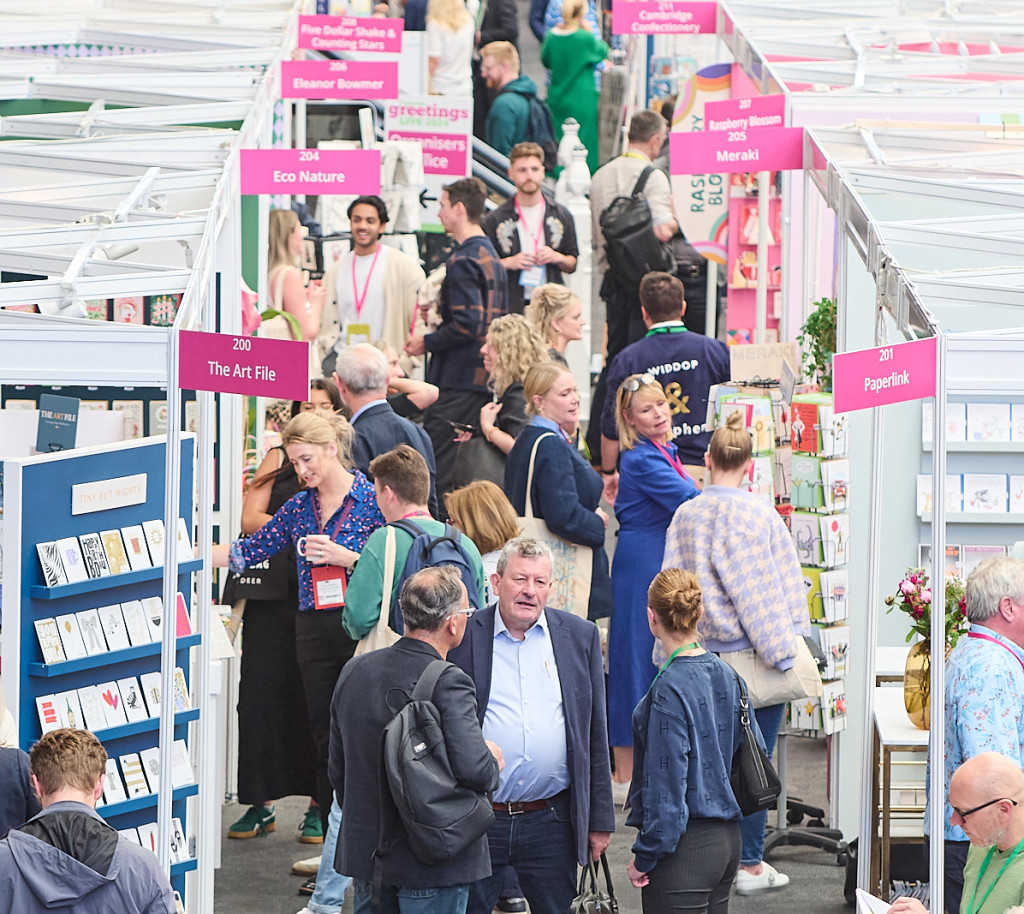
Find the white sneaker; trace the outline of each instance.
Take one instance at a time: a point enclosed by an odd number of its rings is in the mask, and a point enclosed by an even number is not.
[[[313,914],[313,912],[307,907],[302,908],[297,914]]]
[[[736,890],[739,895],[750,895],[774,890],[782,888],[789,884],[789,877],[779,872],[766,862],[762,862],[762,872],[757,875],[752,875],[741,867],[737,870],[736,881]]]
[[[321,856],[319,856],[304,859],[297,861],[293,864],[291,869],[293,874],[300,875],[317,875],[321,861]]]

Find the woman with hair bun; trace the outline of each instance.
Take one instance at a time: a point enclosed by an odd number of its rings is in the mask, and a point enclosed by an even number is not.
[[[713,434],[704,458],[709,478],[699,498],[679,506],[667,532],[663,568],[684,568],[695,573],[704,588],[705,614],[700,625],[704,645],[728,661],[731,653],[752,650],[759,660],[783,673],[794,666],[799,638],[811,632],[801,569],[792,537],[780,516],[766,500],[740,488],[751,467],[752,441],[738,409]],[[736,884],[738,894],[755,894],[787,886],[789,878],[762,860],[767,813],[761,811],[741,820],[742,852]],[[771,755],[785,707],[784,703],[757,707],[757,695],[751,694],[754,715]]]
[[[564,285],[557,283],[545,283],[535,289],[534,293],[524,312],[525,317],[547,343],[549,347],[548,354],[551,360],[567,366],[565,351],[569,343],[583,338],[584,321],[581,299]]]
[[[731,886],[740,859],[740,810],[730,785],[731,763],[744,737],[740,717],[738,678],[732,670],[698,641],[697,629],[703,610],[701,589],[694,574],[674,567],[660,571],[648,589],[647,623],[668,656],[633,715],[634,775],[630,788],[630,811],[625,823],[639,830],[627,872],[632,883],[642,889],[643,914],[685,910],[722,914],[727,913]]]

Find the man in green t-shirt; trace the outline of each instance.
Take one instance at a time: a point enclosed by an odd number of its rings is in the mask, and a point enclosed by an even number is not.
[[[427,507],[430,488],[429,470],[423,456],[410,446],[404,444],[374,458],[369,465],[373,476],[378,505],[388,525],[405,518],[432,536],[444,536],[445,524],[432,518]],[[342,624],[352,638],[360,640],[371,632],[380,617],[384,588],[386,543],[389,527],[378,528],[367,540],[346,590]],[[411,533],[399,527],[393,529],[395,548],[392,580],[396,587],[403,572],[413,540]],[[479,594],[485,593],[485,581],[482,563],[477,546],[464,534],[460,534],[460,543],[468,556]]]
[[[950,782],[949,800],[953,810],[950,821],[964,830],[970,842],[964,874],[964,887],[959,914],[1003,914],[1012,906],[1024,904],[1024,774],[1015,762],[1000,753],[988,752],[969,759],[956,770]],[[916,899],[900,898],[890,907],[891,914],[928,914],[927,909]]]

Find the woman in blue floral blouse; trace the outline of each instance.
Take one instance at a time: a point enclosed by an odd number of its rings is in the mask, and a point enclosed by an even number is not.
[[[296,621],[296,649],[317,755],[317,795],[323,819],[330,809],[332,793],[327,774],[331,695],[344,663],[353,656],[356,644],[342,628],[343,591],[359,554],[372,531],[384,524],[371,482],[358,470],[350,471],[353,430],[344,417],[301,413],[290,421],[281,434],[285,450],[304,488],[286,502],[263,527],[250,537],[213,548],[214,565],[228,565],[236,572],[264,560],[295,543],[299,590],[299,611]]]

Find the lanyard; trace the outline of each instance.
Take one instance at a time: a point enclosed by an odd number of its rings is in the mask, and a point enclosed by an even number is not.
[[[1024,846],[1024,838],[1022,838],[999,870],[995,878],[989,886],[977,907],[974,906],[975,897],[979,886],[995,850],[995,844],[990,848],[980,868],[977,881],[973,890],[970,902],[966,910],[968,914],[977,914],[984,905],[996,884],[1007,868],[1013,861]]]
[[[533,243],[534,255],[538,251],[540,239],[542,238],[543,232],[544,217],[546,212],[546,203],[542,195],[540,206],[541,213],[537,226],[536,233],[531,229],[526,220],[517,198],[514,200],[514,206],[527,237],[531,239]]]
[[[330,538],[333,542],[340,529],[348,518],[354,503],[350,492],[345,498],[344,507],[338,520],[330,534]],[[321,534],[325,532],[321,517],[318,492],[313,492],[313,504],[314,514],[318,530]]]
[[[652,688],[654,683],[680,653],[685,650],[692,649],[700,647],[700,643],[696,641],[681,646],[676,649],[661,666],[652,683]]]
[[[371,262],[365,284],[361,296],[358,290],[356,278],[356,262],[359,258],[353,254],[352,263],[352,284],[356,315],[357,319],[360,318],[372,276],[382,245],[378,242],[377,249]]]
[[[660,334],[668,333],[668,334],[688,332],[688,328],[684,325],[680,325],[678,326],[666,326],[654,328],[647,331],[644,338]]]
[[[673,455],[660,443],[652,440],[651,443],[658,449],[673,468],[684,480],[694,482],[685,469],[681,461],[677,455]]]
[[[1024,671],[1024,661],[1007,645],[998,639],[985,634],[971,631],[967,634],[969,638],[979,639],[989,641],[998,645],[1011,653],[1021,666]]]
[[[407,513],[400,518],[401,520],[408,519],[416,517],[424,517],[422,516],[430,517],[429,512],[420,510]]]

